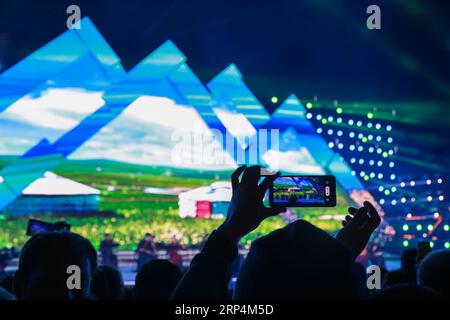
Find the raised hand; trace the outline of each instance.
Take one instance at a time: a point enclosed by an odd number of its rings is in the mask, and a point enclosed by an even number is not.
[[[365,201],[364,206],[358,209],[352,207],[348,209],[350,215],[347,215],[342,223],[343,227],[336,236],[336,238],[348,247],[352,252],[355,258],[363,251],[371,235],[381,222],[381,219],[375,207],[367,201]]]
[[[257,166],[247,167],[244,165],[235,170],[231,177],[232,188],[233,192],[231,202],[228,210],[227,217],[223,224],[217,229],[222,232],[233,242],[237,242],[244,236],[257,228],[262,221],[266,218],[286,211],[286,208],[268,208],[263,205],[263,197],[273,181],[279,174],[268,176],[258,185],[261,175],[261,167]],[[240,182],[238,180],[242,173],[242,178]]]

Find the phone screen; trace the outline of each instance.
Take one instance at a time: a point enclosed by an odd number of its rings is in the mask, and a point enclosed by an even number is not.
[[[70,225],[63,222],[50,223],[34,219],[30,219],[28,223],[26,235],[27,234],[28,236],[32,236],[56,230],[70,230]]]
[[[30,219],[28,224],[27,231],[27,235],[32,236],[38,234],[45,233],[52,230],[53,228],[53,224],[51,223],[41,221],[32,219]]]
[[[271,206],[296,207],[332,207],[336,205],[336,190],[335,177],[330,175],[326,175],[322,176],[281,176],[275,179],[270,190],[269,198]]]

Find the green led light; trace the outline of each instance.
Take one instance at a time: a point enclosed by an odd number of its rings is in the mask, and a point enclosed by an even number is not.
[[[367,115],[368,119],[372,119],[373,117],[373,113],[370,113],[370,111]]]
[[[419,224],[416,226],[416,230],[419,231],[423,230],[422,229],[422,225],[420,224]]]
[[[385,150],[382,154],[383,157],[386,158],[388,157],[388,154]]]
[[[427,226],[427,229],[430,231],[432,231],[434,227],[433,228],[433,224],[432,226],[431,224]]]
[[[313,103],[310,102],[306,103],[306,107],[309,109],[311,109],[313,105],[311,104]]]
[[[406,231],[405,232],[409,230],[409,226],[405,224],[406,225],[403,225],[402,229],[404,230],[402,231]]]
[[[450,230],[450,226],[447,224],[443,226],[444,231],[448,231],[447,232]]]
[[[434,243],[432,240],[430,243],[430,247],[433,248],[434,247]]]
[[[409,245],[409,244],[408,240],[404,240],[403,242],[403,246],[406,247],[410,246]]]
[[[386,189],[384,192],[384,194],[388,196],[390,194],[390,190]]]
[[[365,181],[368,181],[369,180],[369,176],[367,175],[365,175],[364,178]]]
[[[444,246],[447,250],[448,249],[450,248],[450,242],[445,242]]]
[[[323,123],[321,124],[326,124],[327,123],[327,119],[323,118],[322,118],[321,122]]]
[[[367,137],[362,137],[362,142],[366,143],[368,141]]]
[[[340,114],[343,112],[342,108],[338,107],[336,110],[337,113]]]
[[[276,103],[278,102],[278,98],[275,96],[274,95],[271,99],[271,102],[275,104]]]

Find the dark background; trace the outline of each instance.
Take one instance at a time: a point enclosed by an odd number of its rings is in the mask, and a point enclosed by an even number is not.
[[[278,96],[281,100],[293,92],[301,99],[312,99],[315,95],[324,100],[379,101],[438,101],[446,103],[450,102],[449,23],[450,1],[400,0],[383,1],[317,0],[291,1],[210,1],[200,0],[184,1],[102,0],[80,1],[22,1],[0,0],[0,71],[6,69],[66,30],[66,7],[71,4],[80,5],[82,16],[89,16],[93,22],[122,60],[123,65],[129,70],[166,40],[171,38],[188,58],[188,63],[203,82],[207,82],[230,63],[235,63],[241,71],[249,87],[270,111],[275,106],[270,103],[270,96]],[[367,30],[366,25],[366,7],[374,3],[381,7],[382,30]]]

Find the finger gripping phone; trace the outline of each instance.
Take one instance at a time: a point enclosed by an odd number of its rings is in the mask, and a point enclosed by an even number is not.
[[[336,186],[335,177],[331,175],[318,175],[310,176],[291,175],[287,176],[279,176],[272,183],[269,194],[269,198],[270,206],[275,207],[332,207],[336,206]]]

